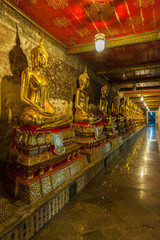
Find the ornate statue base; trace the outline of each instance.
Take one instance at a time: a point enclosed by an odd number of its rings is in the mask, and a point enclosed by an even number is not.
[[[32,126],[28,127],[23,127],[14,129],[13,134],[12,150],[11,155],[11,160],[8,166],[7,170],[7,174],[8,178],[6,182],[6,188],[12,196],[19,198],[19,199],[28,203],[31,203],[41,198],[45,195],[53,190],[69,178],[74,175],[85,167],[87,163],[87,160],[85,156],[80,154],[80,146],[74,142],[75,133],[73,129],[69,126],[65,126],[53,130],[49,129],[36,130],[36,128]]]
[[[103,130],[108,140],[111,144],[111,147],[114,148],[119,145],[122,141],[122,137],[117,135],[120,133],[119,132],[117,129],[117,125],[114,121],[114,123],[109,123],[109,125],[107,121],[103,121],[104,126],[104,130]]]
[[[126,133],[126,120],[122,121],[119,121],[118,124],[118,130],[120,135],[122,135]]]
[[[109,142],[106,142],[106,138],[103,132],[103,124],[91,124],[93,125],[86,123],[74,123],[74,128],[76,136],[75,135],[75,140],[81,147],[80,153],[85,154],[87,157],[88,162],[90,163],[98,159],[102,159],[111,148],[111,146]]]
[[[111,139],[116,137],[117,135],[118,137],[118,133],[119,133],[117,129],[117,124],[115,123],[108,123],[108,121],[103,121],[104,128],[103,131],[107,138],[107,139]]]
[[[1,224],[6,221],[8,220],[11,215],[11,211],[9,201],[6,199],[2,197],[0,197],[0,224]]]

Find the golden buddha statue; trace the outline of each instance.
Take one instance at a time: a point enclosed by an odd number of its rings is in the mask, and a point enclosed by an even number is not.
[[[108,116],[107,113],[108,102],[106,98],[108,96],[109,90],[107,84],[105,85],[101,88],[101,95],[100,100],[99,109],[102,114],[102,118],[106,120]]]
[[[126,113],[127,119],[130,119],[131,118],[130,113],[130,108],[129,97],[127,97],[126,102]]]
[[[130,102],[130,115],[133,120],[134,118],[134,103],[132,102]]]
[[[48,59],[48,54],[45,49],[43,45],[43,39],[41,39],[39,46],[35,47],[31,52],[32,70],[27,69],[22,72],[21,81],[21,100],[25,107],[23,111],[20,116],[21,124],[26,125],[33,125],[37,128],[53,128],[69,124],[72,122],[72,116],[61,114],[56,114],[54,109],[49,102],[49,94],[48,90],[49,86],[49,82],[47,78],[43,73],[43,70],[46,68]]]
[[[137,106],[138,105],[134,104],[134,119],[137,119]]]
[[[126,117],[126,110],[125,101],[125,97],[123,96],[120,100],[120,106],[119,111],[120,115]]]
[[[74,118],[75,122],[86,122],[92,124],[93,124],[97,123],[101,121],[101,118],[97,117],[95,117],[90,111],[89,113],[88,104],[89,97],[86,91],[85,90],[89,85],[89,81],[90,81],[89,77],[87,73],[87,67],[85,67],[85,72],[79,76],[79,87],[76,92],[75,105],[76,110]]]
[[[113,116],[117,116],[118,118],[119,112],[119,102],[120,104],[119,100],[119,96],[117,91],[116,91],[113,96],[112,109],[111,111]]]

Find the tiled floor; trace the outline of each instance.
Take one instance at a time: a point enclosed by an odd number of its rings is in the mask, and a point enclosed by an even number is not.
[[[98,176],[94,178],[88,186],[71,202],[48,224],[34,237],[34,240],[104,240],[160,240],[160,157],[158,141],[160,138],[159,132],[153,127],[149,127],[144,130],[132,144],[124,149],[122,151]]]

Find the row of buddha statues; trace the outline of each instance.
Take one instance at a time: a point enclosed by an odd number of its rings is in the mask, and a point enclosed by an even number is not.
[[[24,125],[33,125],[39,128],[53,128],[64,125],[69,124],[73,121],[73,117],[68,115],[60,114],[56,114],[54,109],[49,102],[49,82],[47,78],[43,73],[43,70],[47,67],[48,55],[43,45],[43,39],[38,47],[34,48],[31,52],[32,70],[24,70],[22,74],[21,91],[21,100],[25,107],[23,111],[20,116],[21,124]],[[86,89],[89,85],[89,78],[86,67],[84,73],[79,76],[79,87],[76,92],[75,107],[76,110],[74,118],[74,122],[86,122],[90,124],[94,124],[99,122],[102,120],[106,120],[110,123],[116,122],[122,122],[126,120],[138,119],[143,118],[143,113],[137,106],[137,105],[129,101],[129,98],[122,97],[120,100],[119,98],[118,92],[114,92],[112,105],[111,116],[108,116],[107,111],[108,102],[106,98],[108,96],[109,92],[107,85],[106,85],[101,88],[101,92],[100,105],[99,103],[100,116],[94,116],[89,110],[88,104],[89,98]]]
[[[31,203],[39,199],[49,192],[80,171],[90,162],[102,160],[106,155],[115,145],[113,139],[116,139],[115,143],[118,144],[122,140],[119,135],[123,134],[141,124],[143,119],[143,112],[134,104],[129,102],[129,98],[119,98],[118,92],[114,92],[111,112],[110,116],[107,112],[108,104],[107,97],[109,93],[108,85],[104,85],[101,89],[101,95],[99,107],[99,113],[96,117],[89,109],[89,97],[86,89],[89,85],[89,78],[86,66],[84,73],[79,76],[79,87],[76,92],[75,103],[75,113],[74,117],[66,114],[57,114],[52,106],[49,102],[49,82],[43,71],[47,67],[48,55],[43,45],[43,40],[42,38],[40,44],[31,51],[32,70],[24,70],[21,77],[21,100],[24,107],[20,115],[20,121],[21,125],[13,130],[11,158],[7,168],[7,181],[5,181],[7,191],[12,195],[19,198],[27,203]]]

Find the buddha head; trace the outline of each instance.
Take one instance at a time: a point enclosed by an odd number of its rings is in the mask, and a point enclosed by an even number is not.
[[[80,88],[84,88],[84,89],[88,87],[89,85],[89,81],[90,81],[87,71],[87,66],[86,64],[84,73],[79,76],[79,84]]]
[[[41,38],[40,44],[36,47],[31,50],[31,55],[32,67],[33,69],[37,69],[42,70],[46,68],[48,59],[48,54],[45,49],[43,45],[43,38]]]
[[[125,106],[125,96],[123,96],[120,100],[120,106]]]
[[[108,96],[109,90],[107,84],[105,85],[101,88],[101,92],[103,98],[104,97]]]
[[[113,102],[114,104],[118,104],[119,106],[119,95],[117,90],[115,93],[114,91],[113,98]]]
[[[129,97],[127,95],[126,101],[126,105],[129,106],[130,100],[129,102]]]

